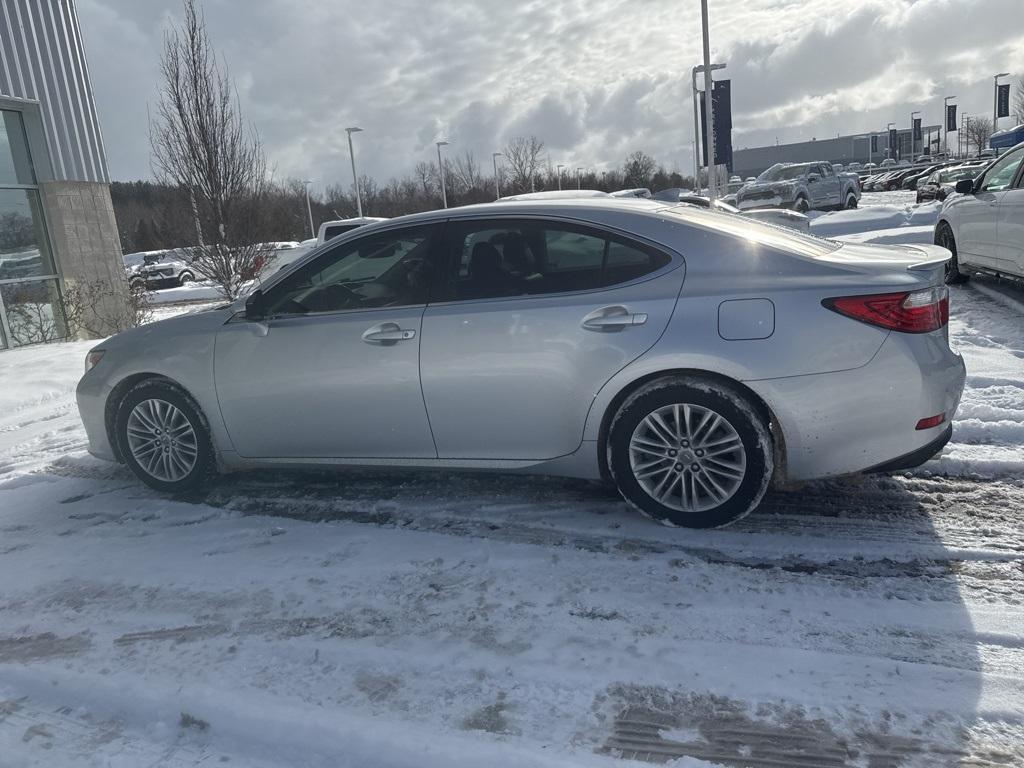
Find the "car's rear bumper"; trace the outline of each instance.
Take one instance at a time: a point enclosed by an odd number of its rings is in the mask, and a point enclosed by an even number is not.
[[[860,368],[832,373],[745,382],[766,401],[778,420],[785,443],[785,480],[797,481],[870,471],[931,451],[931,445],[941,443],[961,399],[966,373],[962,358],[949,349],[944,330],[927,334],[891,333],[872,360]],[[917,421],[942,413],[946,421],[930,429],[916,430]]]
[[[910,469],[920,466],[938,454],[951,439],[953,432],[952,424],[948,424],[941,434],[923,447],[904,455],[865,470],[865,472],[876,473],[892,472]]]

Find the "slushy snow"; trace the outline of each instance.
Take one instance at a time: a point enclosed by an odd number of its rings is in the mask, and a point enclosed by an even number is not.
[[[1024,332],[1020,293],[976,280],[952,289],[951,343],[965,356],[969,378],[951,443],[941,457],[897,477],[850,478],[767,495],[761,509],[725,531],[662,528],[630,511],[617,495],[594,483],[552,478],[433,472],[259,473],[222,478],[189,499],[172,500],[149,490],[123,468],[88,457],[72,394],[90,343],[58,344],[0,352],[0,766],[57,766],[618,766],[673,759],[678,766],[1007,766],[1024,764]],[[891,211],[843,212],[852,234],[864,234],[858,215],[900,230]]]

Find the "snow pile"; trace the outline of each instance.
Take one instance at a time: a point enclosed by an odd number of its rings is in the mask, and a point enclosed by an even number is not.
[[[885,244],[932,243],[934,226],[942,203],[930,202],[925,204],[905,206],[883,205],[827,213],[817,217],[811,222],[811,233],[820,236],[853,242]]]

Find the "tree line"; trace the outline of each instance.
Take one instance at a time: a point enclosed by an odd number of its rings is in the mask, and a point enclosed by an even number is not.
[[[169,179],[158,181],[113,182],[110,189],[124,253],[197,245],[199,232],[196,225],[195,194],[190,194],[184,185]],[[497,186],[491,162],[486,170],[471,150],[444,158],[445,193],[450,207],[494,201],[497,192],[502,196],[559,189],[558,167],[548,160],[543,141],[534,136],[513,138],[502,150],[504,162],[498,169]],[[440,208],[442,201],[440,173],[436,161],[420,161],[410,173],[381,182],[368,175],[360,175],[359,185],[364,215],[392,217]],[[693,188],[693,179],[659,165],[652,156],[640,151],[630,154],[620,167],[607,171],[561,169],[561,189],[594,189],[609,192],[621,189],[646,188],[655,191],[671,188]],[[304,185],[300,179],[271,180],[259,191],[258,218],[264,239],[270,241],[300,241],[311,237]],[[355,217],[357,208],[354,185],[334,184],[319,192],[311,192],[309,200],[314,227],[327,220]]]

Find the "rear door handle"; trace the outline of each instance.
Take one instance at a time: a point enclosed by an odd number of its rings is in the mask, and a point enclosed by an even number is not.
[[[601,308],[590,313],[583,318],[581,325],[588,330],[603,331],[611,331],[620,330],[627,327],[646,324],[648,317],[646,313],[630,313],[626,306],[616,305]]]
[[[398,324],[391,322],[386,322],[371,327],[362,334],[362,340],[368,343],[389,345],[404,340],[409,340],[415,338],[417,332],[412,329],[403,329]]]

